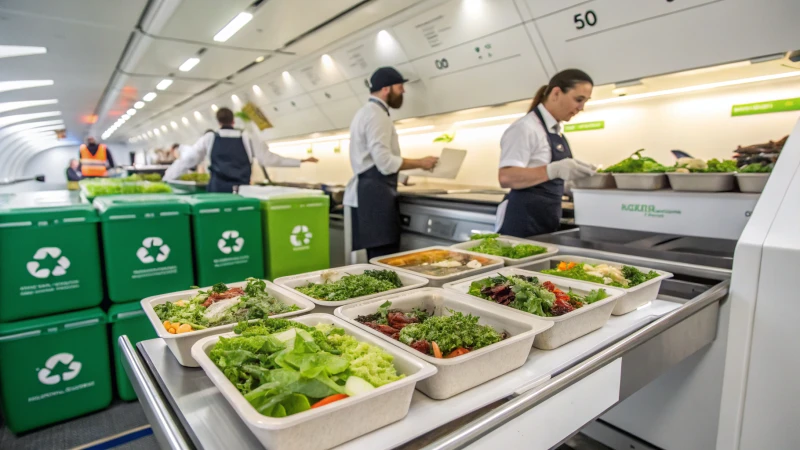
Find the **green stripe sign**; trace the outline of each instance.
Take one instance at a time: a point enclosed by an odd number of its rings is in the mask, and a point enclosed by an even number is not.
[[[762,102],[746,104],[732,105],[731,116],[740,116],[770,113],[792,111],[800,110],[800,98],[793,98],[789,99],[785,99]]]
[[[592,122],[589,122],[570,124],[565,125],[564,132],[571,132],[582,131],[597,130],[604,129],[604,121],[596,121]]]

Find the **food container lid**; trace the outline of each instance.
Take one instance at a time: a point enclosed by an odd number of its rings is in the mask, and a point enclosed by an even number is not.
[[[9,323],[4,324],[0,324],[0,342],[27,338],[39,336],[46,333],[53,333],[93,325],[106,323],[106,314],[99,308],[92,308],[84,310]]]
[[[102,197],[96,198],[93,203],[102,221],[144,219],[174,216],[181,214],[188,214],[190,210],[190,205],[179,197],[172,195],[139,194],[135,195],[126,195]]]
[[[259,199],[255,198],[244,197],[240,195],[224,193],[201,193],[188,196],[184,199],[190,204],[192,214],[215,214],[236,211],[248,211],[257,210],[260,205]]]

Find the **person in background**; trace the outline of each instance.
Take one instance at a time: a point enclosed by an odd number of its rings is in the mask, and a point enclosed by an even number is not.
[[[108,167],[114,167],[113,159],[105,144],[97,144],[95,138],[90,136],[87,140],[86,144],[82,144],[79,151],[80,159],[80,167],[83,177],[103,177],[107,176]]]
[[[181,156],[166,170],[163,180],[174,180],[207,159],[210,175],[210,179],[207,188],[207,192],[233,192],[234,186],[246,185],[250,183],[253,157],[265,167],[299,167],[302,162],[317,162],[317,158],[296,159],[283,157],[269,151],[267,145],[258,138],[253,138],[245,131],[234,129],[234,113],[228,108],[223,107],[217,111],[216,117],[221,129],[216,132],[210,130],[193,145],[181,148]]]
[[[564,190],[564,182],[590,176],[596,171],[592,165],[573,159],[569,144],[563,135],[561,123],[569,120],[583,110],[592,93],[593,81],[585,72],[575,69],[568,69],[556,74],[547,84],[539,89],[527,114],[513,123],[504,133],[501,139],[501,152],[498,176],[500,185],[511,190],[499,207],[497,213],[497,229],[502,234],[519,237],[527,237],[554,232],[559,229],[562,212],[562,197]]]
[[[83,176],[80,170],[80,162],[76,159],[71,159],[70,164],[66,171],[66,176],[68,181],[77,182],[83,179]]]
[[[175,160],[179,159],[180,154],[180,150],[181,144],[178,143],[174,143],[171,148],[171,153],[173,160]]]
[[[344,205],[350,207],[353,233],[353,250],[367,249],[368,258],[399,252],[401,225],[397,197],[398,171],[417,168],[432,170],[438,161],[436,157],[427,157],[419,159],[408,159],[401,156],[397,132],[390,116],[390,109],[398,109],[403,105],[404,84],[407,80],[393,67],[383,67],[375,71],[370,80],[370,97],[353,118],[350,128],[350,161],[354,176],[348,183],[345,191]]]

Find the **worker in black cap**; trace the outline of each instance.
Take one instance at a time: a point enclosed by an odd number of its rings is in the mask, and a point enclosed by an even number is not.
[[[393,67],[382,67],[375,71],[370,80],[370,99],[357,112],[350,126],[350,160],[354,175],[348,184],[345,193],[344,204],[351,208],[353,235],[353,250],[367,249],[368,258],[399,252],[401,225],[397,197],[398,171],[410,169],[432,170],[439,159],[431,156],[418,159],[408,159],[401,156],[397,133],[390,115],[390,109],[398,109],[403,105],[404,83],[408,81]]]

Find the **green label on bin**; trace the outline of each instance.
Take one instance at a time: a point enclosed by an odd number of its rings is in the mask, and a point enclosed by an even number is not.
[[[592,121],[594,122],[589,122],[570,124],[565,125],[564,132],[588,131],[593,130],[597,130],[604,129],[604,121]]]
[[[731,116],[740,116],[792,111],[800,110],[800,98],[792,98],[746,104],[732,105]]]
[[[276,200],[268,202],[268,208],[266,212],[266,226],[267,230],[266,243],[267,276],[271,279],[279,277],[329,268],[329,217],[327,197],[311,197],[309,198]]]

